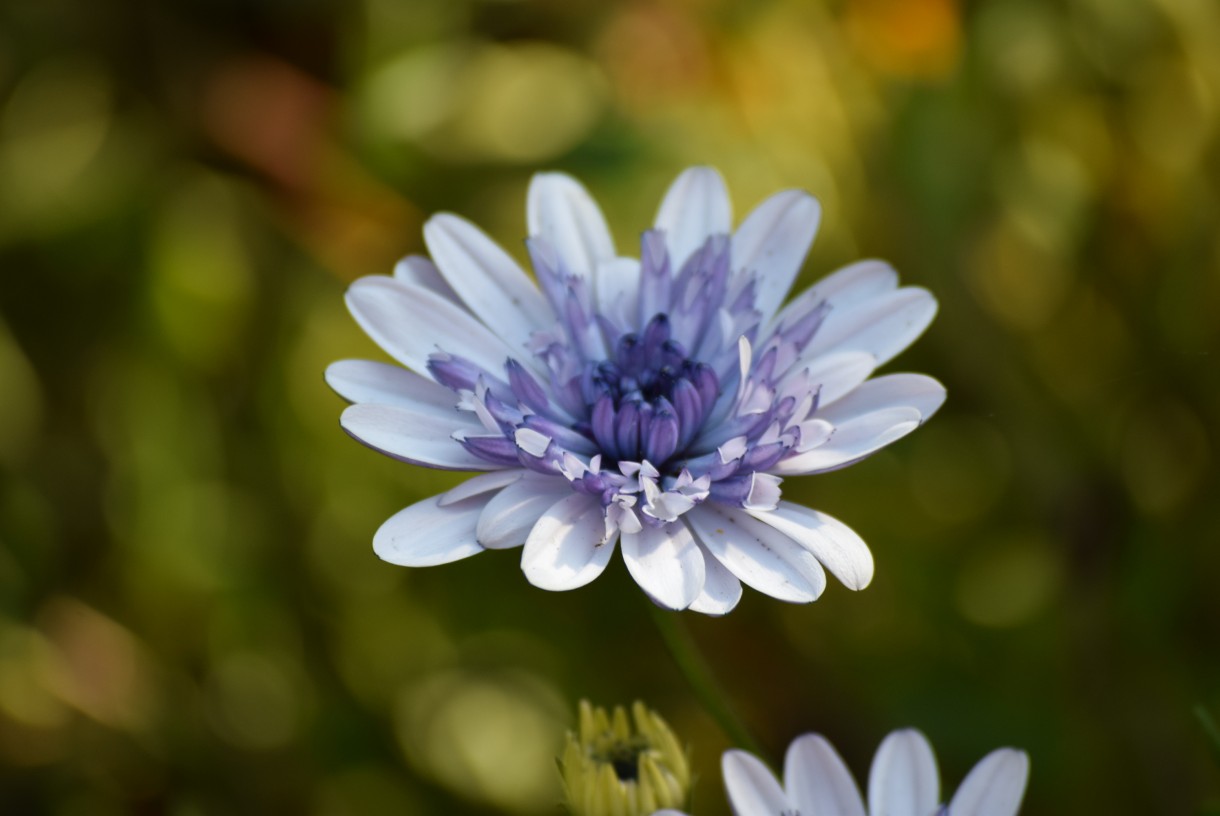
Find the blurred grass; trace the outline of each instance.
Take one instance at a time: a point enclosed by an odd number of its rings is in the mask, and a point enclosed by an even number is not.
[[[751,593],[728,619],[689,621],[742,712],[773,754],[807,729],[828,734],[861,778],[883,733],[908,723],[923,728],[939,751],[947,791],[985,751],[1004,743],[1028,749],[1034,763],[1025,812],[1196,813],[1220,794],[1220,781],[1191,710],[1220,707],[1218,482],[1220,254],[1220,6],[1200,0],[721,2],[403,2],[99,3],[17,0],[0,8],[0,802],[13,814],[553,813],[560,794],[551,758],[581,696],[606,705],[642,697],[694,745],[700,815],[725,813],[717,760],[725,742],[682,684],[621,565],[581,592],[553,595],[528,587],[509,552],[420,572],[384,566],[371,554],[370,535],[390,513],[454,480],[394,463],[358,446],[336,428],[340,404],[320,378],[331,359],[380,355],[342,308],[345,283],[421,248],[421,220],[440,208],[465,213],[521,257],[525,184],[538,167],[577,172],[603,204],[622,248],[638,239],[670,178],[688,163],[714,163],[726,174],[739,215],[775,188],[802,186],[822,199],[827,216],[800,285],[860,256],[883,256],[942,301],[934,327],[897,365],[941,377],[951,400],[930,427],[855,469],[785,485],[790,495],[845,519],[871,543],[878,565],[876,582],[858,597],[835,585],[812,607],[787,607]]]

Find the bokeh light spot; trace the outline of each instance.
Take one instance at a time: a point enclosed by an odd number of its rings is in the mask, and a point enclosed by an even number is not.
[[[255,750],[274,749],[291,741],[301,724],[301,695],[286,665],[266,655],[248,652],[235,652],[221,659],[207,682],[208,709],[213,727],[220,736],[238,747]]]
[[[55,646],[61,671],[57,673],[52,687],[62,700],[89,716],[109,726],[138,731],[144,730],[153,720],[159,696],[155,681],[152,660],[143,644],[124,626],[73,598],[57,597],[46,604],[39,617],[48,638]]]
[[[515,671],[490,676],[485,673],[453,671],[434,674],[403,692],[398,709],[398,736],[408,759],[414,767],[463,797],[516,813],[540,813],[559,801],[558,778],[554,766],[565,724],[561,698],[548,684],[533,675]]]
[[[995,539],[977,540],[958,573],[956,596],[958,609],[965,618],[978,625],[997,628],[1015,627],[1027,622],[1045,609],[1059,593],[1063,578],[1063,565],[1048,541],[1038,533],[1012,534]]]
[[[363,95],[363,119],[375,138],[412,140],[433,154],[455,160],[476,159],[509,162],[535,162],[556,156],[573,147],[592,128],[607,102],[607,84],[596,63],[571,50],[542,42],[517,42],[510,45],[478,43],[442,47],[409,53],[386,64],[371,77]]]
[[[159,226],[152,248],[152,302],[161,327],[171,346],[190,362],[212,368],[240,345],[242,330],[253,287],[248,256],[239,230],[237,204],[232,191],[216,178],[201,174],[182,185],[162,207]]]
[[[112,90],[105,73],[89,62],[68,59],[39,65],[21,79],[0,116],[0,210],[21,216],[59,204],[99,152],[111,127],[112,111]]]

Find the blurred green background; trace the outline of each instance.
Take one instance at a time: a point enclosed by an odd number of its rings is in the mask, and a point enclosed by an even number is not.
[[[6,0],[0,13],[0,812],[18,814],[554,814],[560,799],[553,757],[582,695],[604,705],[644,698],[695,748],[698,816],[726,814],[717,758],[727,742],[696,705],[649,623],[645,602],[619,561],[590,588],[556,595],[528,586],[511,551],[417,572],[379,563],[370,536],[390,513],[457,480],[396,463],[356,444],[337,427],[342,404],[321,382],[326,363],[347,356],[383,358],[344,311],[345,284],[421,249],[421,220],[440,208],[465,213],[523,258],[525,185],[536,168],[573,171],[601,201],[623,248],[632,248],[674,174],[691,163],[713,163],[726,175],[739,216],[775,189],[803,186],[822,199],[826,218],[800,286],[857,257],[882,256],[942,302],[932,330],[890,369],[927,371],[946,382],[951,399],[930,426],[856,468],[785,484],[786,494],[845,520],[869,541],[879,567],[872,587],[857,595],[834,583],[816,605],[791,607],[751,592],[727,619],[686,618],[750,724],[774,755],[805,730],[826,733],[862,780],[875,747],[892,727],[920,726],[937,748],[947,793],[983,753],[1005,743],[1028,749],[1034,765],[1024,813],[1195,814],[1220,808],[1220,775],[1191,711],[1199,703],[1220,714],[1220,478],[1220,6],[1211,0],[940,0],[529,2],[454,0]]]

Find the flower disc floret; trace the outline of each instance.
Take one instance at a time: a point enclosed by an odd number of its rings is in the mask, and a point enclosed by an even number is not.
[[[386,521],[373,540],[382,558],[411,567],[446,563],[484,550],[523,546],[522,567],[530,582],[547,589],[571,589],[597,578],[618,545],[633,577],[658,604],[722,615],[738,603],[742,582],[779,599],[806,603],[821,595],[827,568],[853,590],[867,585],[874,569],[868,548],[850,529],[825,514],[783,500],[780,484],[788,476],[830,471],[856,462],[916,428],[941,405],[944,389],[933,379],[913,374],[870,375],[926,329],[937,307],[930,293],[916,287],[898,288],[896,274],[881,262],[854,263],[780,307],[816,232],[820,209],[808,194],[788,190],[763,201],[734,232],[727,193],[716,171],[695,167],[683,173],[666,194],[653,228],[642,234],[639,259],[618,256],[601,212],[583,187],[563,174],[539,174],[529,188],[527,246],[536,281],[475,226],[452,214],[433,216],[423,231],[432,259],[413,255],[398,265],[393,278],[368,277],[353,283],[346,300],[358,323],[406,369],[365,361],[341,361],[327,370],[333,388],[354,403],[343,413],[342,426],[363,443],[402,460],[434,468],[485,472],[452,491],[412,506]]]

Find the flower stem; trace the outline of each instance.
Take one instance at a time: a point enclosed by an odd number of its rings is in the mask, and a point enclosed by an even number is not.
[[[1220,729],[1205,707],[1198,704],[1193,710],[1208,741],[1209,747],[1216,762],[1220,765]]]
[[[735,746],[746,750],[765,761],[766,757],[757,741],[750,733],[715,676],[687,627],[680,619],[679,613],[661,609],[649,603],[651,617],[672,658],[690,685],[696,697],[705,710],[717,723]]]

